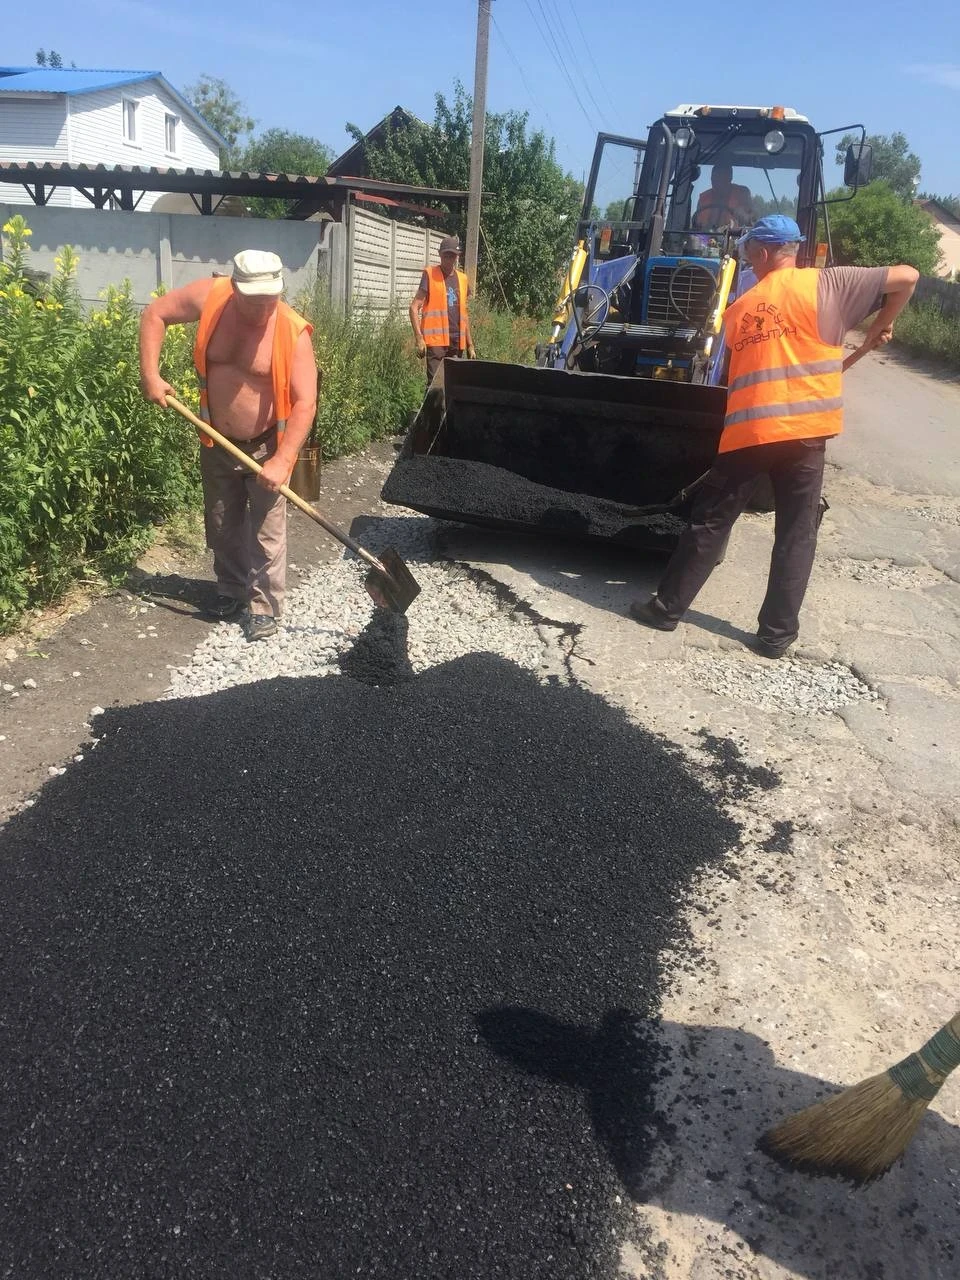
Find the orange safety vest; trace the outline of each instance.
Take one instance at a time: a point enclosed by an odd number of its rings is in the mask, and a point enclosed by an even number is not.
[[[784,440],[829,437],[842,431],[842,371],[843,347],[824,342],[818,332],[817,290],[821,272],[815,268],[784,268],[772,272],[727,308],[724,321],[726,343],[730,351],[729,383],[724,427],[719,446],[720,453]]]
[[[283,432],[292,407],[290,388],[294,350],[302,332],[312,333],[313,327],[282,301],[278,304],[272,354],[272,382],[278,433]],[[227,304],[233,295],[233,286],[230,278],[224,277],[216,280],[204,304],[198,326],[194,349],[194,361],[198,376],[200,389],[200,417],[207,422],[211,421],[208,402],[206,353],[209,342]],[[203,443],[209,445],[213,443],[209,437],[202,437]]]
[[[425,346],[450,346],[447,294],[447,280],[439,264],[427,268],[428,294],[422,311],[422,333]],[[460,316],[459,339],[459,350],[464,351],[467,345],[468,310],[467,305],[468,279],[463,271],[456,269],[459,285],[459,312]]]

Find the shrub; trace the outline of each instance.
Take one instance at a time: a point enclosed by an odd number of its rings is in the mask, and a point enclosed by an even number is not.
[[[30,230],[19,214],[2,227],[8,246],[0,271],[0,454],[5,462],[0,472],[0,630],[11,627],[25,607],[52,599],[80,572],[114,569],[146,541],[149,525],[197,498],[196,443],[175,418],[148,405],[140,396],[137,351],[138,314],[127,284],[107,290],[101,307],[84,317],[74,282],[77,260],[70,246],[60,252],[52,280],[34,284],[27,267]],[[188,335],[181,330],[164,350],[165,375],[194,404],[197,392],[187,379],[190,354]]]

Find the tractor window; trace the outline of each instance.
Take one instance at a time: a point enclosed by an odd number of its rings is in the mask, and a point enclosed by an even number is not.
[[[681,156],[675,174],[668,225],[673,230],[688,229],[700,232],[735,230],[747,227],[760,217],[774,212],[796,217],[804,142],[800,136],[785,136],[781,133],[772,143],[780,149],[772,153],[764,143],[764,135],[750,136],[738,135],[724,145],[698,134],[694,147]]]
[[[632,218],[633,199],[635,195],[643,152],[643,143],[603,138],[594,160],[593,183],[585,205],[584,220],[628,221]]]

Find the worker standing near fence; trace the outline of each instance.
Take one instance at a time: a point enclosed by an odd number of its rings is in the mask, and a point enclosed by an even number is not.
[[[737,242],[759,281],[726,309],[723,332],[730,355],[727,407],[716,462],[697,492],[690,521],[652,599],[630,605],[630,615],[638,622],[665,632],[674,630],[713,571],[733,525],[747,505],[760,475],[770,475],[775,501],[775,535],[766,594],[759,615],[755,650],[766,658],[780,658],[799,635],[799,615],[815,556],[826,441],[842,430],[843,339],[846,332],[877,311],[859,351],[864,352],[891,340],[894,319],[908,303],[919,277],[913,266],[798,268],[795,260],[803,237],[794,219],[778,214],[763,217]]]
[[[442,239],[439,248],[439,265],[425,267],[418,290],[410,304],[409,315],[415,338],[418,357],[426,359],[426,376],[428,389],[443,358],[476,358],[471,334],[468,303],[471,295],[466,273],[459,269],[460,243],[457,236],[449,236]]]

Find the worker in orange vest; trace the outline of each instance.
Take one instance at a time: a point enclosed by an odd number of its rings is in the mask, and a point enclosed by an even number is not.
[[[726,416],[715,463],[697,492],[690,520],[651,600],[633,602],[629,612],[636,621],[663,631],[673,631],[715,567],[732,526],[747,505],[759,476],[770,475],[775,499],[775,536],[766,594],[759,615],[755,650],[766,658],[780,658],[799,635],[799,614],[815,557],[826,441],[841,432],[843,343],[845,333],[876,311],[859,353],[890,341],[894,320],[912,296],[919,274],[912,266],[797,268],[796,259],[802,236],[794,219],[777,214],[761,218],[738,242],[758,281],[727,308],[724,319],[725,341],[730,354]]]
[[[418,290],[410,304],[409,315],[415,338],[418,358],[426,358],[427,388],[432,383],[433,377],[445,357],[474,359],[475,355],[470,328],[468,305],[470,294],[467,276],[457,265],[460,253],[459,239],[454,235],[441,240],[439,248],[439,264],[424,269]]]
[[[311,339],[312,326],[280,299],[283,288],[282,262],[275,253],[247,249],[235,255],[231,277],[204,278],[155,298],[143,311],[140,333],[141,386],[145,399],[166,408],[166,394],[176,394],[159,372],[159,358],[168,325],[199,322],[193,355],[200,382],[200,416],[263,466],[257,476],[207,439],[200,455],[207,544],[213,551],[218,595],[210,613],[221,620],[238,614],[247,640],[256,642],[276,633],[285,590],[286,558],[286,502],[278,489],[288,481],[316,415],[318,375]]]
[[[743,228],[750,225],[754,218],[752,197],[748,187],[732,183],[733,171],[729,164],[714,164],[711,171],[711,186],[700,193],[693,221],[694,227],[701,230],[729,227]]]

